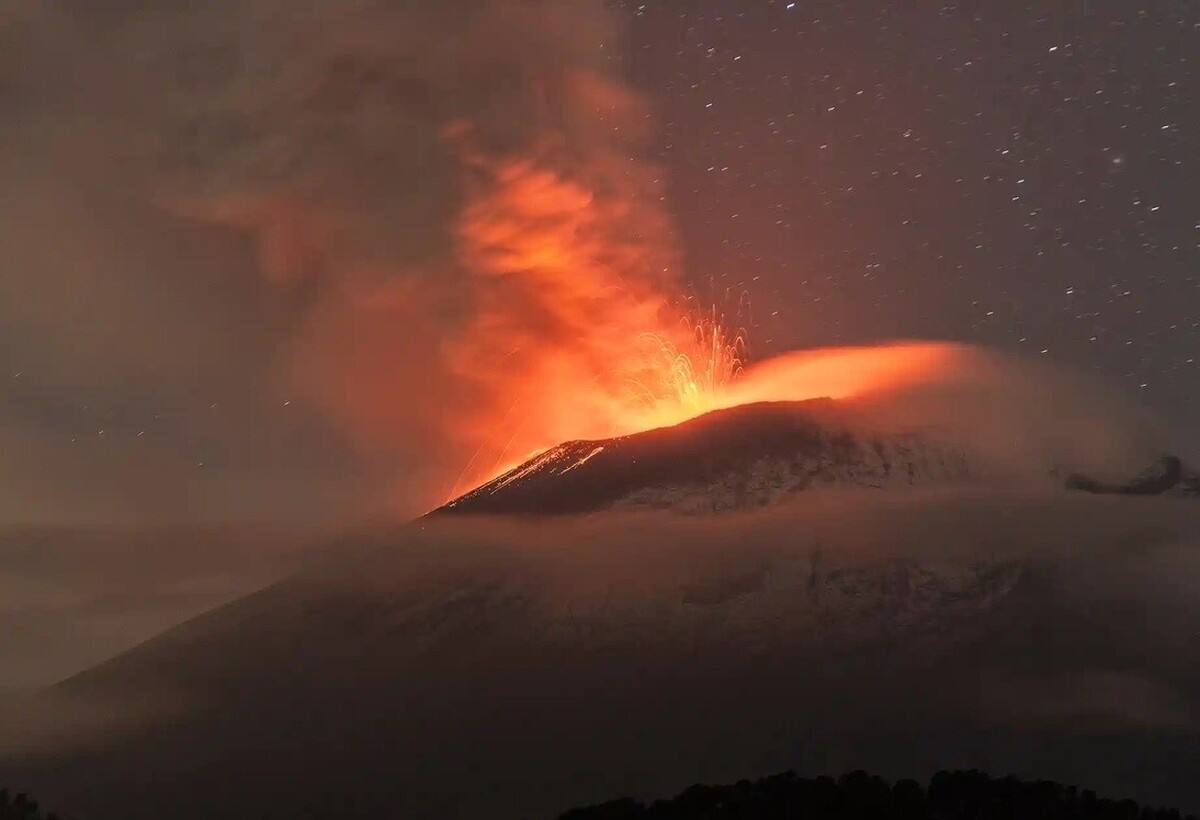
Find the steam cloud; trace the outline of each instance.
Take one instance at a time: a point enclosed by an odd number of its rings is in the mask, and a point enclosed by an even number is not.
[[[644,101],[617,79],[618,33],[600,3],[589,0],[451,2],[226,0],[198,5],[59,2],[5,5],[0,20],[0,219],[0,345],[13,365],[0,400],[0,439],[10,460],[0,478],[14,518],[51,520],[328,517],[382,509],[413,514],[535,449],[568,438],[611,435],[659,418],[645,412],[660,400],[689,401],[679,355],[693,341],[669,306],[682,284],[659,174],[642,150],[654,120]],[[750,386],[744,397],[803,398]]]
[[[533,439],[558,435],[561,418],[604,417],[631,375],[609,364],[637,358],[640,332],[657,328],[675,277],[675,255],[656,170],[640,158],[650,111],[614,77],[615,32],[601,4],[587,0],[544,2],[221,2],[195,7],[125,3],[100,6],[68,1],[11,6],[0,20],[0,137],[8,146],[1,209],[6,336],[24,380],[74,408],[98,391],[105,407],[122,404],[131,424],[165,407],[177,418],[201,403],[243,407],[241,417],[202,422],[222,452],[257,453],[243,471],[276,469],[282,442],[254,442],[282,402],[300,397],[338,422],[335,435],[322,434],[320,418],[306,419],[294,433],[315,456],[308,473],[344,469],[404,477],[384,495],[428,503],[432,476],[441,481],[481,447],[480,463],[523,453]],[[79,414],[19,396],[15,435],[51,432],[57,441]],[[157,456],[188,474],[190,429],[160,435]],[[551,417],[531,394],[566,395],[574,393]],[[112,454],[90,452],[87,457],[112,467]],[[355,453],[338,448],[348,435]]]

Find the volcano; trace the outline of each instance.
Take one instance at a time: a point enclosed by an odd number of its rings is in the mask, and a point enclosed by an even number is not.
[[[822,487],[895,488],[969,482],[978,475],[967,450],[919,431],[883,431],[847,404],[820,399],[801,402],[764,402],[715,411],[679,425],[610,439],[566,442],[539,455],[436,510],[433,514],[512,514],[535,515],[593,512],[604,509],[669,509],[685,512],[718,512],[771,505],[803,490]]]
[[[984,458],[948,434],[922,429],[896,429],[851,403],[820,399],[800,402],[762,402],[715,411],[678,425],[609,439],[566,442],[544,452],[433,511],[430,515],[554,515],[617,510],[661,509],[692,514],[716,513],[770,506],[804,491],[823,488],[900,489],[979,484],[996,476]],[[1104,481],[1070,471],[1064,487],[1091,493],[1127,495],[1200,494],[1200,475],[1187,469],[1179,458],[1168,454],[1139,475],[1125,481]],[[1047,464],[1047,479],[1055,471]]]
[[[616,794],[652,794],[789,767],[816,773],[869,767],[892,777],[922,776],[947,765],[1031,773],[1196,809],[1200,803],[1191,762],[1200,752],[1200,667],[1188,651],[1200,621],[1189,584],[1147,570],[1195,547],[1200,507],[1144,496],[1178,489],[1191,479],[1180,461],[1127,484],[1073,481],[1085,493],[998,491],[982,456],[926,429],[897,429],[849,402],[751,404],[632,436],[560,445],[409,525],[353,532],[301,573],[179,626],[0,715],[0,771],[8,783],[78,816],[106,820],[378,816],[537,818]]]

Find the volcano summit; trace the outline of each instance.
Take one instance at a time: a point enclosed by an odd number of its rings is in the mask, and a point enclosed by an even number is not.
[[[968,443],[956,443],[952,435],[917,428],[901,429],[880,422],[876,413],[867,413],[853,402],[819,399],[800,402],[762,402],[715,411],[682,424],[609,439],[565,441],[433,511],[430,515],[479,514],[552,515],[617,510],[659,509],[698,514],[771,506],[805,490],[827,488],[901,489],[943,486],[966,486],[996,479],[999,471]],[[1073,471],[1065,481],[1066,488],[1101,494],[1156,495],[1168,492],[1193,493],[1200,491],[1200,483],[1177,456],[1164,456],[1157,464],[1131,480],[1104,482]],[[1058,470],[1048,464],[1041,479],[1049,481]]]
[[[825,398],[802,402],[764,402],[715,411],[679,425],[603,440],[566,442],[539,455],[440,508],[433,513],[564,514],[613,509],[669,509],[693,514],[768,506],[805,489],[819,487],[885,488],[967,482],[974,476],[972,460],[964,449],[914,431],[888,432],[874,428],[849,407]]]
[[[610,439],[561,444],[413,523],[350,533],[303,572],[192,620],[0,714],[0,762],[9,781],[81,816],[130,820],[344,816],[351,808],[363,816],[526,818],[620,793],[644,794],[786,768],[825,772],[868,766],[893,777],[925,775],[946,764],[1049,776],[1194,808],[1200,801],[1191,761],[1200,753],[1200,671],[1189,650],[1200,627],[1195,561],[1200,505],[1149,497],[1188,488],[1195,476],[1174,456],[1132,481],[1061,478],[1039,451],[1024,455],[1025,472],[1013,474],[969,425],[905,424],[916,416],[890,397],[886,403],[845,400],[745,404],[676,425]]]

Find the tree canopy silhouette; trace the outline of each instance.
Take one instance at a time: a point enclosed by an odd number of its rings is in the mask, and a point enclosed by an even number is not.
[[[910,779],[893,784],[859,770],[835,779],[827,777],[805,779],[790,771],[755,781],[743,780],[731,785],[694,785],[673,798],[644,803],[628,798],[568,811],[559,820],[618,820],[626,817],[647,820],[901,820],[1183,820],[1197,820],[1172,809],[1141,807],[1135,801],[1098,798],[1094,792],[1049,781],[1024,782],[1014,777],[994,778],[975,770],[938,772],[926,787]]]
[[[24,793],[18,793],[14,796],[10,794],[9,789],[0,789],[0,820],[61,820],[57,814],[45,814],[41,813],[37,802],[32,800]]]

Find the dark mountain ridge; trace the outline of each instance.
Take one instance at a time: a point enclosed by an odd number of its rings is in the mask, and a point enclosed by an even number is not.
[[[901,493],[903,488],[975,481],[983,469],[975,454],[920,432],[882,429],[852,403],[821,402],[738,407],[673,427],[606,441],[562,444],[426,519],[352,537],[330,560],[201,616],[47,691],[13,715],[17,734],[0,733],[0,776],[68,811],[99,820],[385,816],[527,818],[623,793],[666,794],[689,783],[793,766],[818,772],[864,765],[897,775],[932,772],[948,763],[1059,777],[1196,808],[1200,798],[1192,767],[1200,742],[1192,711],[1200,668],[1187,651],[1200,619],[1187,583],[1179,596],[1157,580],[1150,597],[1134,582],[1153,554],[1175,555],[1199,529],[1197,505],[1073,494]],[[698,520],[678,515],[552,517],[547,514],[647,507],[700,513],[764,506],[821,485],[874,490],[814,497],[760,514]],[[454,515],[463,512],[511,513],[507,519]]]
[[[727,509],[765,506],[791,493],[818,486],[883,487],[970,481],[975,467],[967,450],[918,431],[880,431],[849,406],[826,398],[808,401],[755,403],[712,412],[680,424],[610,439],[573,441],[559,445],[433,511],[433,515],[478,513],[536,515],[589,512],[607,508],[672,508],[692,512],[717,512]]]
[[[609,439],[569,441],[547,450],[498,477],[434,510],[430,515],[496,514],[513,515],[554,515],[594,512],[606,509],[666,509],[695,514],[768,506],[810,488],[829,487],[885,489],[980,482],[990,477],[986,461],[965,444],[928,430],[891,428],[847,402],[819,399],[801,402],[764,402],[711,412],[681,424]],[[1068,489],[1100,494],[1137,495],[1200,494],[1200,475],[1188,469],[1176,455],[1166,455],[1140,475],[1126,482],[1103,481],[1074,471],[1058,481]],[[1054,472],[1047,464],[1046,478],[1051,481]]]

